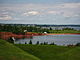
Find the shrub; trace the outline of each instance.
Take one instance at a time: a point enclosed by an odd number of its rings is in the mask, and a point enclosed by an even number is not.
[[[14,41],[11,36],[7,41],[11,43],[14,43]]]

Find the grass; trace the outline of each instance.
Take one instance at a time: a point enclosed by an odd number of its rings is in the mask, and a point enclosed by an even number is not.
[[[53,33],[80,33],[80,31],[74,30],[51,30],[48,32]]]
[[[16,44],[16,46],[24,50],[24,51],[29,53],[35,56],[36,56],[42,60],[80,60],[80,47],[70,47],[62,46],[48,45],[34,45],[20,44]]]
[[[63,46],[49,45],[35,45],[21,44],[15,44],[15,46],[12,44],[4,40],[0,40],[0,60],[80,60],[80,47],[69,47]]]
[[[8,41],[2,40],[0,38],[0,60],[40,60],[40,59],[26,52],[25,52],[21,49],[17,47],[12,44],[7,42]]]

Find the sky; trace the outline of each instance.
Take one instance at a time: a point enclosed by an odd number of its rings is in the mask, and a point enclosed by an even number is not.
[[[13,23],[13,24],[15,23],[18,24],[16,23],[21,24],[75,24],[80,25],[80,0],[0,0],[0,23]]]

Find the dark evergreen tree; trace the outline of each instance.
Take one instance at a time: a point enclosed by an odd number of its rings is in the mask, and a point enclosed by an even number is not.
[[[50,29],[51,30],[52,30],[51,26]]]
[[[54,45],[54,42],[50,44],[50,45]]]
[[[32,40],[30,40],[29,44],[32,44]]]
[[[38,46],[39,42],[38,40],[36,44],[37,44]]]
[[[24,43],[27,44],[27,42]]]
[[[48,43],[49,42],[44,42],[44,45],[47,45]]]
[[[80,43],[77,43],[76,46],[80,46]]]
[[[40,45],[43,45],[43,43],[40,43]]]

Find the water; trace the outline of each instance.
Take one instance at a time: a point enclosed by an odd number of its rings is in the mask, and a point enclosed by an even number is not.
[[[53,30],[57,29],[62,30],[64,28],[73,28],[75,30],[80,30],[80,27],[70,26],[63,26],[61,27],[51,27]],[[44,28],[50,29],[50,27],[43,27]]]
[[[73,44],[74,45],[78,43],[80,43],[80,35],[46,35],[44,36],[35,36],[31,39],[20,39],[15,41],[15,44],[24,44],[26,43],[24,42],[29,43],[30,40],[32,40],[32,43],[35,44],[36,44],[38,40],[40,44],[41,43],[48,42],[48,44],[50,44],[54,42],[56,45],[68,45]]]

